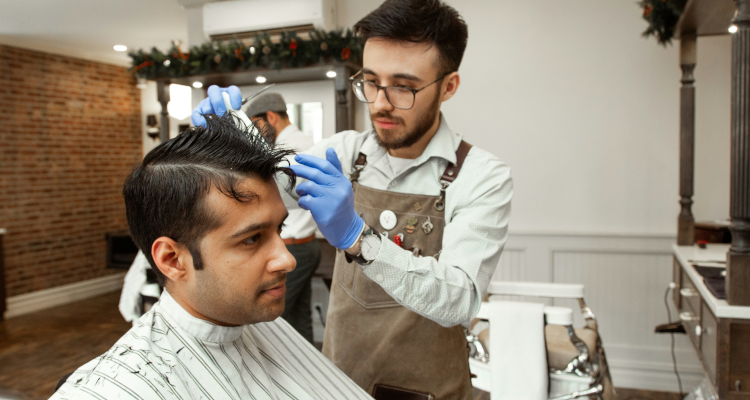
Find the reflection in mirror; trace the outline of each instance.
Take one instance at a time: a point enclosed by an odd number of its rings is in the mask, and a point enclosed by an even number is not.
[[[287,104],[287,113],[291,123],[296,125],[299,129],[312,138],[315,144],[323,138],[323,106],[322,102],[305,102],[307,103],[295,104]]]

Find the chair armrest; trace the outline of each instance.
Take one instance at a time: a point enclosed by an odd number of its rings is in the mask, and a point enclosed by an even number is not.
[[[584,297],[584,284],[578,284],[549,283],[531,282],[520,282],[501,281],[497,282],[491,282],[488,288],[488,295],[512,295],[541,297],[564,298],[578,299]]]

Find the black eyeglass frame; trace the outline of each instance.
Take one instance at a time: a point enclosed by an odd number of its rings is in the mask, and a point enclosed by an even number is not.
[[[360,70],[349,78],[350,83],[357,99],[362,102],[368,104],[374,103],[374,101],[362,101],[356,94],[356,90],[354,85],[357,80],[363,83],[368,82],[378,89],[378,91],[383,90],[388,101],[394,108],[405,110],[408,110],[412,108],[416,102],[416,94],[437,82],[442,80],[451,73],[450,72],[443,75],[434,81],[418,89],[413,89],[408,87],[392,85],[386,86],[381,86],[374,83],[374,82],[363,79],[355,79],[356,76],[362,74],[363,70]],[[413,96],[412,105],[407,108],[395,106],[389,98],[388,92],[386,89],[391,87],[411,91]]]

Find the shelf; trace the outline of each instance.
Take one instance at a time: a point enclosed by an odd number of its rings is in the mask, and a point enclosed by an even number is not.
[[[256,69],[233,72],[221,73],[215,73],[204,75],[198,75],[176,78],[160,78],[156,80],[162,80],[169,81],[174,84],[191,85],[195,82],[202,82],[204,89],[211,85],[217,85],[223,87],[231,85],[241,86],[252,85],[266,85],[274,83],[284,83],[314,81],[325,80],[333,80],[325,74],[331,70],[335,71],[345,79],[348,79],[350,75],[358,71],[361,67],[351,63],[331,63],[329,64],[317,64],[309,67],[287,68],[278,70],[274,69]],[[255,81],[258,76],[263,76],[267,80],[263,83],[259,83]]]
[[[675,28],[675,38],[679,39],[682,33],[696,33],[697,36],[703,36],[722,35],[729,34],[728,29],[734,16],[736,10],[736,6],[734,0],[689,0]]]

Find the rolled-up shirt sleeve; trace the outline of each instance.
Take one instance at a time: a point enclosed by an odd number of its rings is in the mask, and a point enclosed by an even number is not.
[[[363,267],[365,274],[383,287],[385,291],[403,306],[446,327],[457,325],[472,320],[477,314],[481,304],[482,295],[486,291],[507,239],[507,233],[513,187],[509,167],[495,158],[477,157],[471,163],[468,158],[457,179],[448,187],[446,195],[446,222],[442,242],[442,251],[438,257],[426,256],[418,257],[389,240],[383,240],[378,255],[372,263]]]

